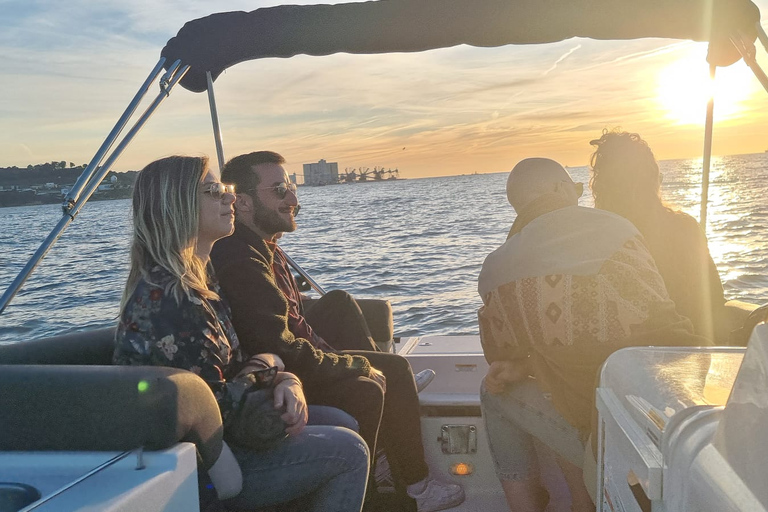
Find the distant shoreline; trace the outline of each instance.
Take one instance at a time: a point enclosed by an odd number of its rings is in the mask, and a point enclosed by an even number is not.
[[[63,197],[58,197],[51,199],[47,198],[41,199],[39,195],[34,197],[38,199],[26,200],[19,198],[15,198],[11,201],[7,201],[8,198],[3,197],[4,194],[0,194],[0,208],[22,207],[27,206],[54,205],[63,203]],[[127,194],[105,194],[93,195],[88,201],[104,201],[124,199],[131,199],[131,191],[129,190]],[[20,201],[16,202],[17,199],[21,199]]]

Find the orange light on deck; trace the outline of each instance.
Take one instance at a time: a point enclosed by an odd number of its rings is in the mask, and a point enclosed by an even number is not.
[[[460,476],[466,476],[472,474],[474,469],[472,464],[466,463],[457,463],[452,466],[451,469],[452,474]]]

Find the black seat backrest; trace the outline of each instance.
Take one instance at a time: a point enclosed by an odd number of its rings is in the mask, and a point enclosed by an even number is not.
[[[0,451],[122,451],[143,447],[149,450],[165,449],[180,441],[194,442],[197,447],[206,470],[218,459],[222,446],[222,426],[218,405],[208,385],[196,375],[187,371],[163,367],[136,366],[32,365],[14,364],[0,367]]]
[[[394,334],[392,307],[390,301],[381,299],[364,299],[356,298],[355,300],[359,305],[374,340],[378,344],[386,344],[392,341]],[[305,308],[308,308],[318,300],[314,298],[307,298],[302,301]]]
[[[26,341],[4,345],[0,345],[0,364],[49,364],[72,365],[110,365],[114,348],[114,339],[115,327],[100,329],[95,329],[30,341]]]
[[[135,449],[141,446],[151,450],[166,448],[181,440],[196,443],[205,470],[216,461],[221,451],[223,430],[218,405],[208,385],[192,372],[170,368],[139,366],[111,366],[115,328],[110,327],[0,346],[0,451],[36,451],[59,450],[111,451]]]

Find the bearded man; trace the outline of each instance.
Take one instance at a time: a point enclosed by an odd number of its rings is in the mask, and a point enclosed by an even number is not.
[[[231,158],[222,171],[222,181],[236,185],[236,193],[234,235],[217,241],[210,255],[224,295],[232,308],[232,320],[242,347],[249,354],[269,352],[279,355],[285,363],[285,370],[296,374],[306,386],[305,393],[308,403],[336,407],[352,415],[359,423],[361,435],[369,445],[371,453],[375,453],[380,424],[382,445],[394,478],[416,502],[418,512],[431,512],[456,506],[465,499],[461,486],[431,478],[424,456],[417,389],[410,366],[406,359],[396,354],[372,351],[339,351],[297,335],[289,319],[297,314],[296,305],[300,298],[281,288],[274,267],[277,234],[296,230],[295,216],[298,206],[297,190],[282,165],[285,161],[281,155],[268,151],[260,151]]]

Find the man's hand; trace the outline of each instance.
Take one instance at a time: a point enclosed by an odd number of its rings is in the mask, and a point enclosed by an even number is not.
[[[308,411],[306,401],[301,384],[297,377],[291,373],[283,372],[279,372],[276,378],[277,383],[274,389],[274,405],[277,410],[285,406],[286,412],[280,416],[288,426],[285,430],[289,435],[296,435],[302,432],[307,423],[308,417]]]
[[[383,373],[375,368],[371,368],[371,372],[369,378],[374,381],[378,383],[386,394],[386,379]]]
[[[527,359],[512,361],[497,361],[492,363],[484,380],[486,390],[492,394],[499,394],[505,391],[508,385],[521,381],[527,378],[530,373]]]

